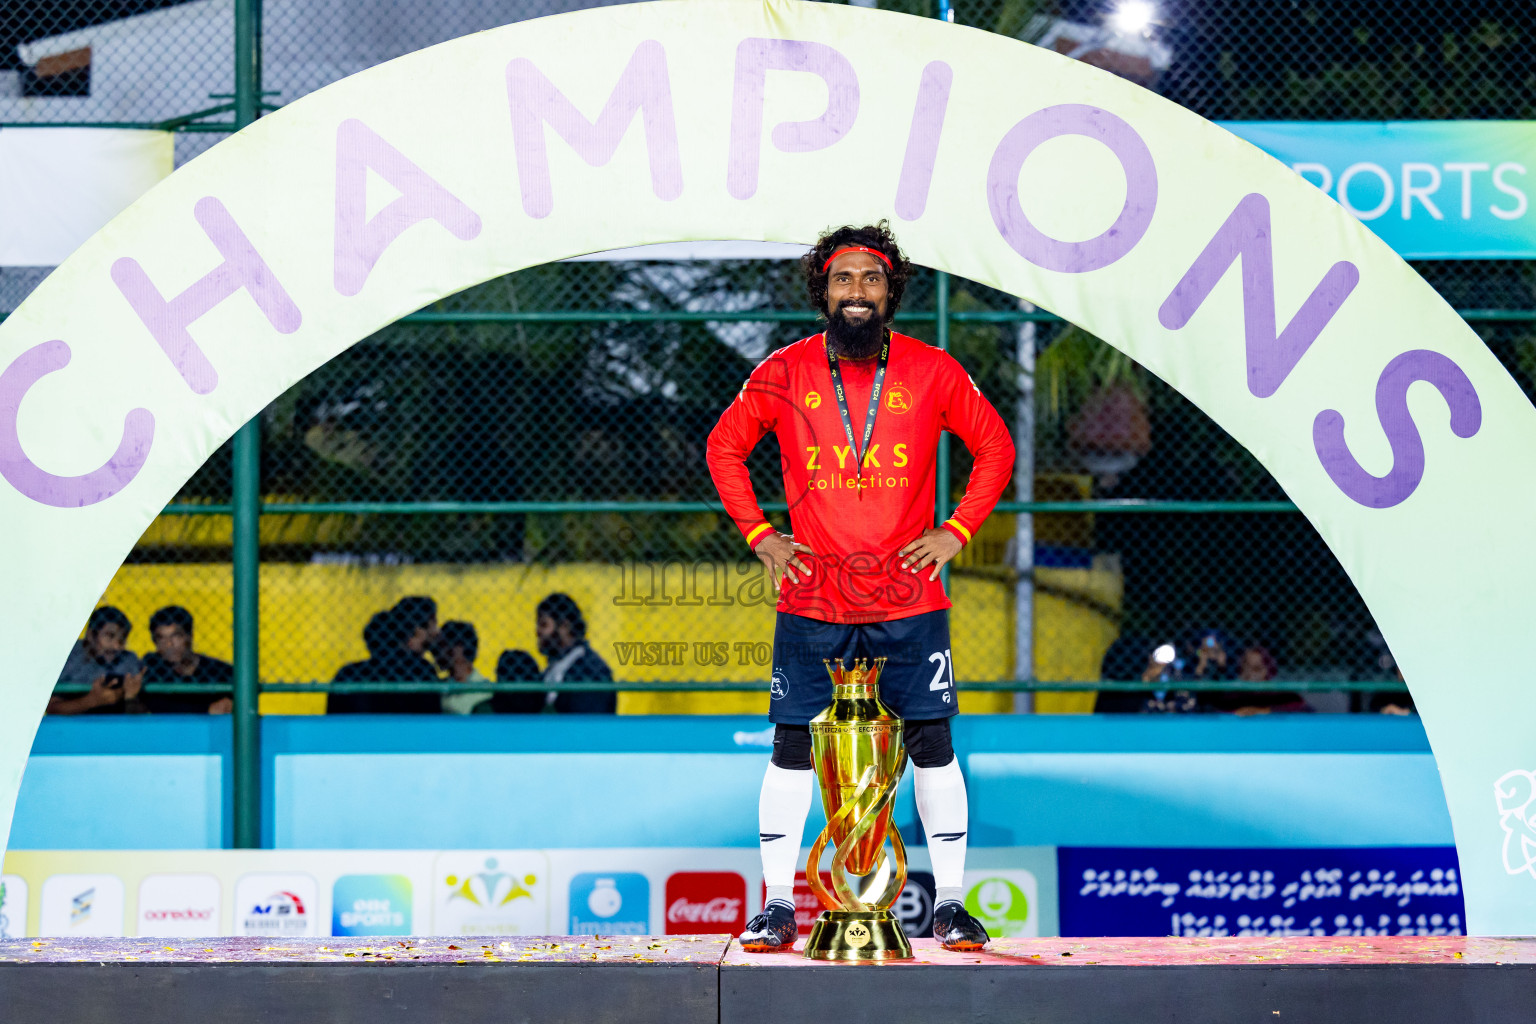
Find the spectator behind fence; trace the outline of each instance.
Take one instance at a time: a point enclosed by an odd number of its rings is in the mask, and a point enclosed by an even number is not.
[[[424,596],[409,596],[399,600],[391,611],[400,633],[402,647],[411,653],[424,658],[433,648],[440,635],[437,606],[434,599]]]
[[[460,684],[486,683],[490,682],[475,668],[474,661],[478,653],[478,636],[473,624],[463,621],[450,621],[443,624],[432,650],[437,663],[446,670],[449,679]],[[463,692],[445,693],[441,695],[441,709],[444,713],[460,715],[491,712],[492,691],[470,690]]]
[[[148,710],[155,713],[198,713],[223,714],[232,712],[233,669],[230,664],[195,651],[193,640],[194,617],[183,607],[172,605],[157,610],[150,618],[149,629],[156,650],[143,658],[144,688],[142,698]],[[173,694],[157,691],[158,685],[180,683],[207,685],[209,692],[194,694]]]
[[[53,714],[139,713],[145,710],[140,695],[143,679],[143,669],[139,657],[124,648],[132,627],[126,615],[115,606],[99,606],[89,617],[84,638],[73,646],[57,682],[89,685],[89,692],[72,695],[55,692],[50,698],[46,712]]]
[[[543,673],[533,655],[522,649],[503,650],[497,662],[496,675],[497,682],[531,682],[543,680]],[[492,697],[491,708],[495,713],[537,713],[545,711],[547,696],[544,692],[498,692]]]
[[[1110,645],[1101,662],[1101,680],[1151,683],[1155,689],[1128,691],[1098,691],[1094,709],[1098,713],[1188,713],[1208,710],[1200,695],[1187,690],[1168,688],[1185,678],[1186,663],[1172,644],[1157,644],[1143,637],[1120,637]]]
[[[1182,638],[1180,645],[1185,665],[1185,678],[1207,682],[1235,679],[1238,673],[1236,646],[1231,637],[1221,630],[1212,628],[1192,630]]]
[[[555,684],[546,697],[546,703],[559,713],[616,713],[616,692],[559,692],[561,683],[611,681],[612,673],[605,661],[591,648],[586,639],[586,623],[577,602],[564,593],[551,593],[536,608],[536,629],[539,650],[550,660],[541,678],[546,682]]]
[[[1403,716],[1416,714],[1416,706],[1410,693],[1403,691],[1376,691],[1369,696],[1368,711],[1385,714]],[[1399,683],[1404,681],[1401,669],[1394,661],[1393,666],[1394,677]]]
[[[1227,691],[1209,695],[1212,705],[1218,710],[1230,712],[1243,717],[1274,712],[1308,712],[1313,711],[1301,694],[1287,691]],[[1265,682],[1275,679],[1278,674],[1278,664],[1267,648],[1259,645],[1248,645],[1237,660],[1237,680],[1253,682]]]
[[[374,614],[364,630],[363,637],[370,655],[367,660],[344,665],[332,680],[337,683],[360,682],[439,682],[439,676],[420,652],[407,646],[417,636],[421,627],[419,619],[407,617],[404,626],[397,616],[398,604],[395,609]],[[438,713],[441,708],[439,695],[434,692],[412,692],[328,694],[327,713],[403,713],[426,714]],[[434,610],[432,626],[436,627]]]

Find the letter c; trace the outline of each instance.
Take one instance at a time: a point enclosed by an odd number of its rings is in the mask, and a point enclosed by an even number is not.
[[[72,350],[62,340],[51,340],[36,346],[20,355],[0,375],[0,475],[22,494],[35,502],[59,508],[83,507],[104,501],[122,490],[138,475],[146,460],[153,441],[154,417],[146,408],[136,408],[126,413],[122,438],[114,454],[100,468],[80,476],[67,477],[50,474],[33,463],[21,447],[18,429],[19,407],[33,385],[44,376],[68,365]]]

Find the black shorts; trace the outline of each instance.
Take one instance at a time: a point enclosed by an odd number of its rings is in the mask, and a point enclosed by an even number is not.
[[[888,658],[879,680],[879,695],[888,708],[903,720],[943,719],[957,713],[947,608],[915,616],[881,622],[854,624],[831,623],[783,612],[777,613],[769,719],[774,723],[805,724],[828,707],[832,697],[832,680],[822,659],[841,660],[845,666],[859,658]]]

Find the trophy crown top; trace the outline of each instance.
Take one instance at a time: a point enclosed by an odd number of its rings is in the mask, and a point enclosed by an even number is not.
[[[855,659],[851,664],[846,666],[839,660],[823,659],[833,683],[835,696],[873,695],[880,674],[887,660],[884,656],[871,659]]]

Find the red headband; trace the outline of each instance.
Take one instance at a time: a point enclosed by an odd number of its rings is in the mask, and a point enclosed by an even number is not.
[[[887,269],[893,269],[892,260],[885,254],[878,250],[863,246],[849,246],[834,251],[823,264],[822,272],[826,273],[831,264],[838,256],[853,252],[863,252],[873,255],[886,265]]]

